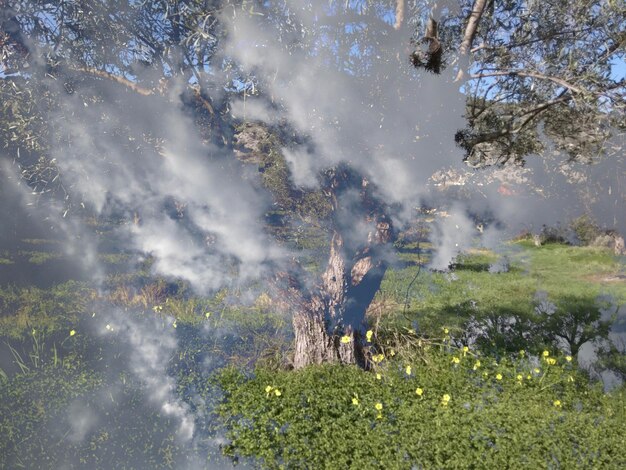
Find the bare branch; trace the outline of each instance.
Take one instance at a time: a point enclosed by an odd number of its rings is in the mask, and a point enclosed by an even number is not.
[[[510,76],[529,77],[538,79],[551,81],[576,93],[581,94],[585,92],[580,88],[560,78],[546,75],[534,72],[526,72],[518,70],[506,70],[502,71],[497,71],[485,73],[472,74],[469,78],[482,78],[502,76]]]
[[[396,15],[395,20],[394,29],[399,30],[401,27],[404,19],[405,5],[405,0],[396,0]]]
[[[72,67],[71,70],[78,72],[86,73],[97,77],[107,79],[122,85],[143,96],[149,96],[154,94],[154,90],[143,87],[132,81],[122,76],[112,74],[108,72],[89,67]]]
[[[460,56],[465,58],[470,50],[481,18],[488,0],[475,0],[470,16],[467,23],[462,41],[459,50]],[[455,81],[460,81],[464,75],[463,67],[460,67],[459,72],[456,77]]]

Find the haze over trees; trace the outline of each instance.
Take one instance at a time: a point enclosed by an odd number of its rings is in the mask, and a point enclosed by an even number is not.
[[[613,169],[622,161],[626,84],[625,80],[626,8],[621,1],[504,1],[416,2],[404,1],[284,2],[169,0],[146,2],[130,0],[42,1],[8,0],[0,11],[0,135],[3,176],[18,174],[43,206],[47,205],[68,233],[77,228],[64,218],[112,215],[134,221],[128,233],[130,247],[155,255],[157,272],[189,280],[196,288],[210,290],[232,281],[264,278],[292,315],[296,341],[294,367],[327,362],[368,364],[363,349],[365,313],[390,262],[397,233],[409,222],[416,206],[438,202],[427,187],[428,179],[439,167],[465,161],[471,167],[500,166],[510,174],[523,170],[529,159],[561,151],[571,168],[602,163]],[[441,227],[440,253],[464,243],[447,235],[463,226],[462,240],[474,233],[463,201],[452,209],[454,224]],[[599,213],[614,214],[624,202],[622,186],[594,181],[610,198],[584,198],[586,205],[603,205]],[[504,219],[519,203],[504,203],[490,194],[482,211]],[[436,53],[437,65],[424,68],[409,57],[426,41],[425,58]],[[306,257],[326,249],[326,261],[311,269]],[[623,219],[608,225],[624,232]],[[476,213],[476,200],[466,206]]]

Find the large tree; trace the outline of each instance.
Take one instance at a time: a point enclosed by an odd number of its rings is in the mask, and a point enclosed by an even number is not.
[[[337,158],[330,167],[318,169],[318,188],[299,188],[280,150],[291,143],[306,144],[307,135],[285,123],[248,126],[230,116],[231,107],[253,95],[278,110],[282,104],[272,96],[272,77],[243,68],[235,55],[223,52],[220,45],[234,33],[227,25],[240,16],[260,17],[277,32],[276,44],[306,60],[317,60],[347,82],[367,82],[372,95],[389,85],[389,74],[401,74],[398,64],[412,62],[427,73],[453,70],[467,97],[467,127],[456,134],[472,166],[519,161],[542,145],[541,134],[565,138],[584,132],[585,138],[566,142],[573,158],[601,151],[614,117],[624,113],[625,79],[615,73],[624,62],[626,11],[621,2],[600,0],[544,2],[524,0],[446,2],[437,6],[427,2],[379,1],[332,2],[322,9],[313,2],[277,2],[165,0],[151,2],[88,0],[39,1],[9,0],[0,11],[0,85],[3,96],[1,133],[7,156],[18,161],[22,174],[36,193],[62,192],[69,211],[81,202],[57,167],[49,145],[72,145],[72,139],[47,118],[51,110],[63,109],[64,94],[81,96],[86,106],[101,109],[101,119],[113,109],[125,114],[157,101],[178,109],[181,103],[204,140],[257,165],[261,180],[280,210],[282,228],[318,232],[329,253],[321,270],[307,270],[298,262],[282,264],[273,273],[272,287],[292,312],[296,340],[294,366],[336,361],[366,365],[363,343],[366,310],[379,287],[395,237],[390,208],[384,201],[384,188],[378,188],[361,166],[351,167],[349,158]],[[124,141],[126,150],[138,161],[167,145],[152,126],[121,124],[109,138]],[[279,76],[284,82],[297,81],[306,70],[304,66]],[[410,49],[388,50],[391,37],[401,37]],[[298,18],[298,8],[310,13],[308,22]],[[378,145],[364,135],[362,147]],[[125,90],[123,98],[106,90]],[[402,79],[420,81],[420,73]],[[177,208],[187,201],[174,201]]]

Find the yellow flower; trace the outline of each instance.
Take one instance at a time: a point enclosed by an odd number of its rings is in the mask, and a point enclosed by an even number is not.
[[[376,373],[376,378],[377,380],[381,380],[382,378],[381,374],[380,373]]]
[[[469,352],[469,348],[468,346],[464,346],[463,349],[463,356],[465,357],[468,352]]]
[[[542,354],[543,357],[546,358],[549,356],[549,351],[545,350],[544,350]]]
[[[534,371],[535,374],[538,374],[542,371],[538,368],[535,368]]]
[[[173,327],[176,328],[177,328],[177,324],[175,320],[172,324]]]
[[[383,407],[382,403],[379,402],[375,404],[375,409],[379,411],[380,411],[384,408]]]
[[[265,392],[269,394],[272,391],[273,387],[269,385],[267,387],[266,385]]]
[[[476,369],[480,368],[481,364],[480,360],[477,360],[473,367],[473,370],[478,370]]]
[[[390,352],[391,357],[394,357],[396,353],[395,352],[392,348]]]
[[[522,357],[526,356],[525,355],[525,349],[524,351],[523,349],[519,351],[519,355]]]
[[[382,362],[383,359],[384,361],[384,356],[381,352],[381,354],[379,354],[372,356],[372,360],[376,363],[378,363]]]
[[[207,319],[211,316],[211,312],[207,312],[206,311],[205,316]]]
[[[360,405],[359,404],[358,396],[357,398],[356,396],[352,398],[352,404],[356,406]]]
[[[572,360],[572,356],[568,355],[565,358],[565,359],[567,362],[571,362]]]
[[[502,380],[503,377],[502,376],[499,372],[497,375],[496,373],[496,379],[498,380]]]
[[[526,380],[531,380],[532,377],[529,373],[526,378],[528,379]]]
[[[407,375],[411,375],[411,366],[410,365],[406,366],[406,367],[405,371]]]
[[[523,380],[523,376],[520,374],[518,374],[516,378],[517,378],[517,380],[521,382]]]
[[[279,389],[275,389],[274,392],[277,397],[282,395],[281,391]]]
[[[421,397],[422,396],[424,392],[423,389],[418,387],[415,392],[417,395]]]
[[[373,335],[373,331],[372,330],[368,330],[366,333],[366,338],[367,342],[371,342],[372,340]]]
[[[451,399],[451,398],[449,394],[445,394],[442,397],[442,399],[441,404],[446,407]]]
[[[556,359],[552,358],[548,358],[547,361],[549,365],[553,365],[557,363]]]
[[[443,332],[446,336],[449,332],[448,328],[442,327]]]
[[[455,356],[455,357],[452,358],[452,363],[457,364],[461,363],[459,358]]]
[[[554,406],[559,408],[562,405],[560,400],[555,400],[553,403]]]
[[[568,375],[568,382],[574,382],[574,378],[570,375],[569,377]]]
[[[341,337],[341,343],[346,344],[351,342],[351,337],[349,335],[345,335]]]
[[[72,329],[69,333],[69,336],[74,336],[76,333],[76,331]]]

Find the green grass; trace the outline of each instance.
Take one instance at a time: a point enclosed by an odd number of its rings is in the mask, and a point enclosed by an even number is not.
[[[36,329],[50,333],[62,329],[66,329],[87,312],[88,300],[95,297],[95,291],[86,284],[73,281],[57,285],[49,289],[42,289],[34,287],[22,287],[8,286],[0,288],[0,337],[18,339],[30,334],[32,329]]]
[[[462,255],[456,261],[450,273],[430,273],[424,268],[409,290],[410,283],[415,277],[417,266],[411,266],[401,270],[388,270],[375,300],[388,298],[394,301],[381,320],[390,324],[417,321],[423,331],[432,333],[444,326],[463,330],[470,317],[484,318],[490,315],[518,315],[524,317],[533,317],[535,310],[537,293],[544,292],[549,300],[557,305],[561,303],[571,305],[573,299],[586,306],[593,305],[601,294],[611,295],[617,304],[626,303],[626,283],[622,280],[617,282],[611,281],[624,267],[607,249],[588,247],[575,247],[557,244],[549,244],[536,248],[529,242],[518,242],[510,246],[509,260],[510,268],[507,272],[489,273],[489,266],[499,258],[494,252],[482,251]],[[408,290],[409,305],[406,314],[403,309]]]
[[[37,265],[41,265],[50,261],[60,259],[64,256],[62,254],[57,252],[39,251],[19,251],[18,254],[23,257],[27,257],[29,263]]]

